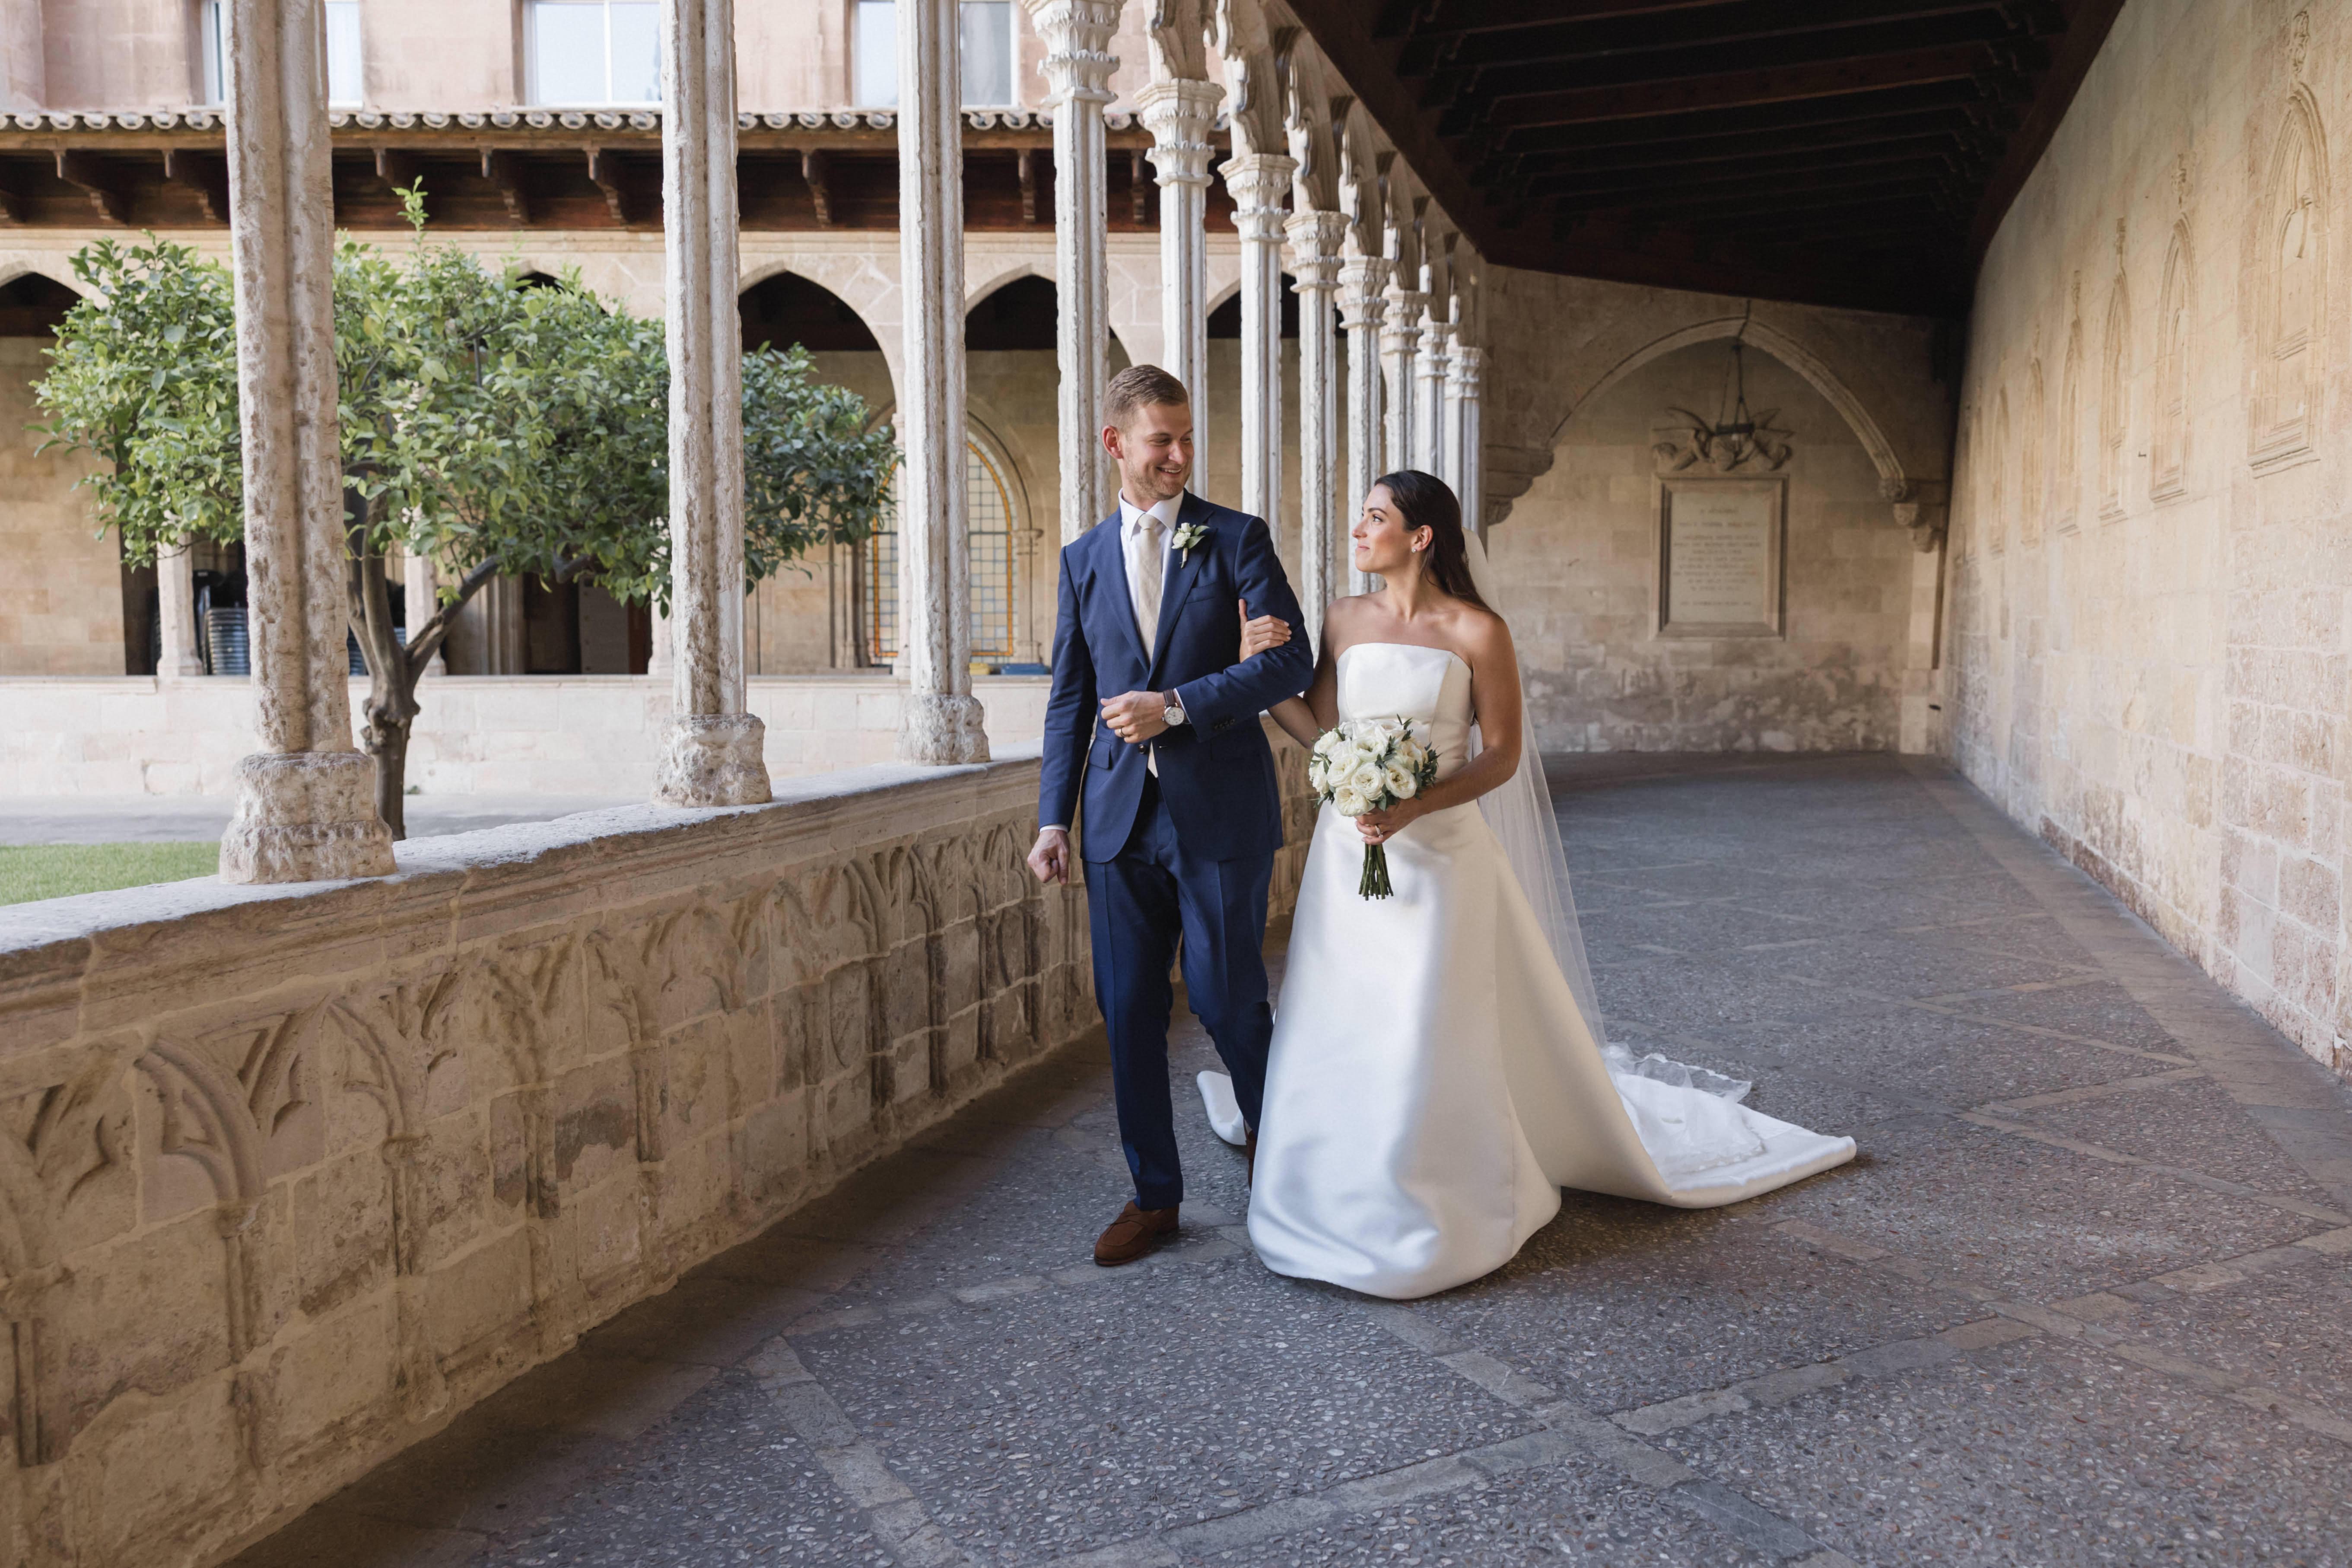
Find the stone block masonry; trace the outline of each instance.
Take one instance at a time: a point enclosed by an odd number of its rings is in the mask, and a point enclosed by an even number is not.
[[[703,1258],[746,1237],[1049,1050],[1096,1029],[1082,891],[1040,889],[1024,871],[1038,781],[1034,749],[1024,759],[950,770],[880,767],[782,784],[774,805],[690,812],[637,806],[401,846],[399,874],[379,880],[237,889],[205,880],[19,906],[0,915],[0,1561],[54,1568],[206,1564],[405,1447]],[[1276,875],[1277,909],[1296,892],[1309,807],[1295,749],[1284,751],[1293,842]]]

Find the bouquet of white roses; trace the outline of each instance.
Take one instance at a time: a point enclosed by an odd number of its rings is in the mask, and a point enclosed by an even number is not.
[[[1384,810],[1415,796],[1436,781],[1437,757],[1430,747],[1412,734],[1412,721],[1398,716],[1344,721],[1319,735],[1308,758],[1308,782],[1318,796],[1349,819]],[[1366,899],[1387,898],[1393,893],[1383,845],[1366,844],[1359,894]]]

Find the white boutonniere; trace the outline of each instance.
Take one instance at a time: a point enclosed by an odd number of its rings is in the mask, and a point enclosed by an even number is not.
[[[1209,530],[1198,522],[1185,523],[1178,529],[1172,538],[1172,543],[1180,554],[1180,564],[1188,564],[1190,551],[1196,546],[1205,542],[1209,536]]]

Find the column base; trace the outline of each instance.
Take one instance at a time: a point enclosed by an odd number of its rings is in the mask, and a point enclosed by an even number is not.
[[[977,699],[969,695],[909,694],[905,698],[896,752],[898,761],[927,765],[957,765],[986,763],[991,759],[984,727],[984,709]]]
[[[388,876],[397,870],[390,832],[375,807],[376,766],[372,759],[357,752],[255,753],[239,762],[236,811],[221,844],[219,875],[222,881],[241,884],[285,883]]]
[[[676,720],[665,734],[653,799],[658,804],[685,808],[725,807],[767,804],[772,797],[763,751],[764,723],[753,714],[689,715]]]

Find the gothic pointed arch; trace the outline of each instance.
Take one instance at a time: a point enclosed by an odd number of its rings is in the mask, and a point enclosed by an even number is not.
[[[797,344],[814,352],[880,352],[882,345],[868,321],[850,302],[822,283],[793,270],[777,270],[743,288],[737,298],[745,350],[770,345],[781,349]]]
[[[2084,342],[2078,274],[2070,297],[2069,319],[2053,418],[2054,447],[2051,524],[2053,532],[2065,533],[2076,531],[2081,486],[2080,436],[2082,420],[2081,390]]]
[[[2176,224],[2167,256],[2158,303],[2156,387],[2151,409],[2150,500],[2159,501],[2178,498],[2187,492],[2190,429],[2191,353],[2194,337],[2194,283],[2189,235],[2185,224]]]
[[[2005,549],[2011,529],[2011,488],[2008,482],[2012,431],[2008,395],[2005,387],[1996,394],[1992,437],[1983,459],[1987,466],[1990,531],[1989,543],[1990,553],[2000,554]]]
[[[2099,488],[2101,518],[2111,521],[2123,517],[2125,510],[2126,450],[2129,426],[2129,383],[2131,365],[2130,311],[2127,280],[2119,269],[2112,287],[2104,337],[2099,433]]]
[[[74,286],[28,267],[0,281],[0,336],[47,338],[54,333],[69,310],[84,297]]]
[[[2291,93],[2273,145],[2267,184],[2259,211],[2254,402],[2250,437],[2252,461],[2259,473],[2313,457],[2324,372],[2327,206],[2326,146],[2317,105],[2307,88],[2298,83]]]
[[[2047,501],[2045,456],[2047,415],[2044,372],[2039,357],[2028,361],[2023,391],[2025,412],[2020,458],[2018,509],[2022,548],[2032,550],[2041,545]]]
[[[1868,408],[1823,358],[1783,331],[1747,315],[1732,315],[1693,323],[1661,336],[1622,356],[1578,397],[1549,438],[1546,450],[1558,447],[1577,411],[1592,405],[1618,382],[1654,359],[1685,347],[1733,337],[1765,351],[1797,373],[1837,411],[1867,453],[1879,476],[1882,492],[1899,504],[1913,496],[1920,477],[1906,473],[1889,438]]]

